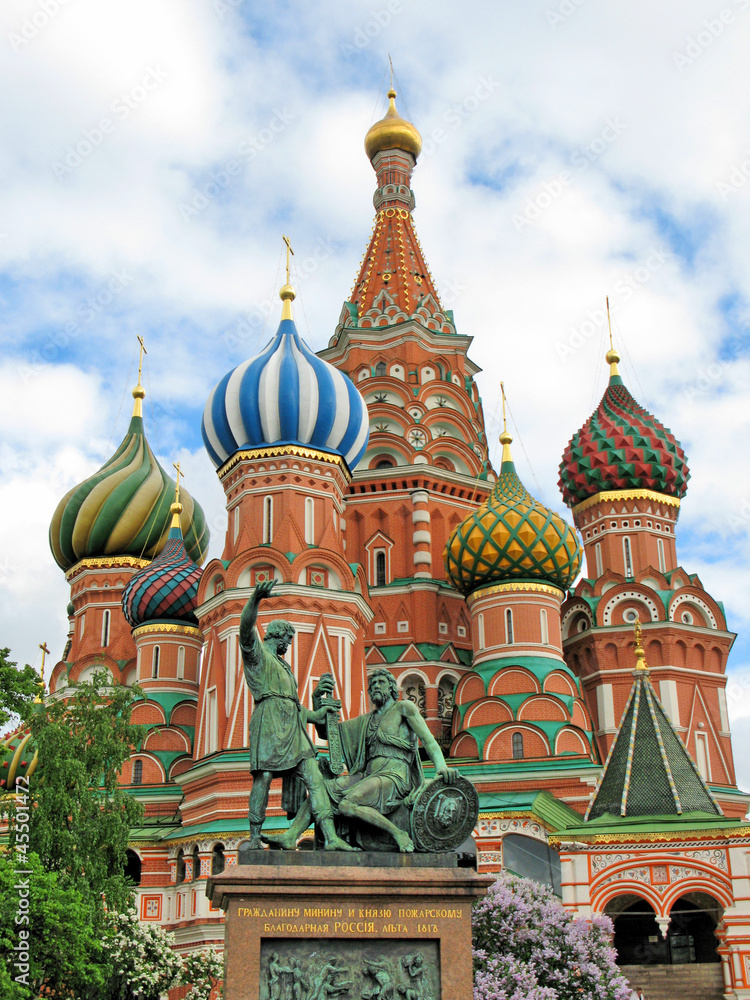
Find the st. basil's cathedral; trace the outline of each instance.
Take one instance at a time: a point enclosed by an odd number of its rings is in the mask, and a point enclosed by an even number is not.
[[[49,530],[52,553],[70,585],[68,643],[50,678],[49,698],[65,698],[71,688],[106,667],[114,684],[139,684],[144,693],[131,718],[148,732],[123,771],[122,782],[145,806],[144,826],[131,832],[130,873],[138,884],[139,915],[174,932],[181,951],[223,941],[223,917],[204,896],[207,876],[237,862],[246,838],[249,789],[247,734],[253,703],[243,677],[238,635],[241,612],[256,583],[277,580],[273,596],[260,607],[259,626],[283,617],[297,630],[287,655],[305,705],[322,674],[333,674],[344,720],[367,712],[367,671],[387,666],[450,760],[478,789],[481,811],[473,839],[480,871],[505,869],[551,884],[569,909],[585,917],[606,912],[615,922],[615,943],[622,966],[687,968],[694,991],[705,980],[707,996],[750,997],[750,825],[743,823],[750,799],[736,785],[725,693],[727,659],[733,640],[722,606],[677,559],[677,521],[690,476],[685,455],[674,435],[635,400],[619,376],[617,352],[609,350],[610,381],[595,411],[572,436],[560,463],[559,485],[574,527],[531,496],[515,470],[510,433],[503,429],[500,472],[492,470],[470,336],[457,331],[452,311],[443,307],[414,227],[412,177],[422,145],[417,129],[399,115],[391,89],[387,113],[366,134],[365,148],[377,177],[374,227],[353,288],[327,348],[314,354],[297,332],[288,275],[278,331],[264,349],[221,378],[204,406],[203,441],[226,495],[228,524],[222,556],[202,566],[210,540],[201,506],[160,466],[145,437],[140,376],[127,434],[109,462],[60,500]],[[9,790],[19,774],[42,767],[23,733],[4,739],[0,775]],[[275,781],[265,828],[279,831],[288,825]]]

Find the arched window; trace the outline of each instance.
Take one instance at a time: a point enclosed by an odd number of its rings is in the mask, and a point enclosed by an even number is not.
[[[273,537],[273,498],[270,496],[265,496],[263,503],[263,544],[271,544]]]
[[[79,634],[82,639],[85,631],[85,612],[80,617],[80,630]]]
[[[547,611],[544,609],[540,609],[541,642],[544,644],[549,644],[549,639],[548,624]]]
[[[603,567],[602,552],[601,543],[595,543],[595,557],[597,578],[603,576]]]
[[[143,769],[143,761],[139,759],[133,763],[132,782],[133,785],[142,785]]]
[[[523,734],[519,732],[514,732],[512,738],[512,755],[513,759],[523,759],[524,755]]]
[[[375,566],[376,586],[386,586],[386,554],[384,550],[376,550],[375,555]]]
[[[220,843],[214,845],[212,852],[211,867],[211,874],[216,875],[220,874],[224,871],[225,865],[224,845]]]
[[[159,676],[160,654],[160,647],[157,645],[153,647],[152,654],[152,679],[157,679]]]
[[[177,856],[176,873],[176,883],[180,884],[184,883],[186,871],[184,853],[181,848]]]
[[[477,630],[478,648],[481,650],[485,648],[485,638],[484,617],[482,613],[480,613],[477,618]]]
[[[131,880],[135,885],[139,885],[141,881],[141,860],[137,853],[131,849],[127,849],[126,852],[125,876]]]
[[[659,569],[662,573],[666,572],[666,563],[664,545],[662,538],[657,538],[657,549]]]
[[[102,623],[102,634],[101,643],[102,647],[106,647],[109,645],[110,627],[110,611],[106,608],[103,612]]]
[[[314,545],[315,541],[314,534],[315,534],[314,523],[314,501],[312,497],[305,498],[305,540],[308,545]]]
[[[177,653],[177,679],[184,679],[185,653],[185,646],[179,646]]]
[[[376,469],[391,468],[395,466],[395,462],[390,458],[386,457],[378,460],[375,466]]]
[[[233,522],[233,533],[235,542],[238,538],[240,526],[240,507],[236,506],[234,511]]]
[[[375,365],[375,376],[386,376],[386,364],[383,362],[381,362]]]
[[[624,536],[623,541],[624,562],[625,570],[625,577],[632,577],[633,573],[632,556],[630,539]]]
[[[513,613],[511,609],[507,608],[505,612],[506,636],[506,643],[511,644],[514,642]]]
[[[194,882],[199,876],[200,872],[200,859],[197,845],[195,845],[193,849],[192,856],[193,865],[192,866],[192,878]]]

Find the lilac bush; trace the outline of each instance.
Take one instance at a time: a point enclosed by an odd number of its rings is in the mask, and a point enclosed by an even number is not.
[[[615,964],[615,951],[611,944],[613,929],[611,921],[605,917],[595,917],[591,921],[575,917],[566,911],[551,889],[530,880],[503,873],[474,908],[473,916],[474,1000],[628,1000],[631,990]]]

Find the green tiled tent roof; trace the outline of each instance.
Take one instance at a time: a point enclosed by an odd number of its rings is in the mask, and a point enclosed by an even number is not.
[[[692,812],[721,815],[720,809],[657,698],[647,670],[639,670],[619,729],[612,747],[593,801],[586,815],[586,822],[608,815],[623,817],[679,815]]]

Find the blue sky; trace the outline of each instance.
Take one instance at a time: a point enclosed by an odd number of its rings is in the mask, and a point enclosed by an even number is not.
[[[180,459],[191,491],[207,511],[217,552],[223,529],[223,494],[199,439],[200,416],[210,389],[225,372],[261,347],[278,323],[283,231],[296,248],[298,328],[315,350],[327,345],[372,228],[374,175],[362,149],[365,131],[384,111],[388,52],[393,57],[400,102],[422,133],[425,147],[414,176],[417,230],[439,289],[462,334],[471,334],[490,440],[499,433],[499,381],[504,379],[515,423],[517,465],[528,485],[562,512],[556,469],[566,441],[588,416],[605,386],[603,299],[609,294],[625,382],[683,443],[693,475],[679,522],[679,559],[721,601],[739,638],[732,655],[729,696],[738,760],[750,759],[750,582],[750,477],[747,464],[750,163],[750,96],[746,66],[750,1],[602,4],[592,0],[456,5],[443,0],[250,4],[249,0],[185,0],[47,3],[8,0],[0,14],[3,143],[0,147],[0,389],[5,404],[0,456],[2,637],[19,661],[38,662],[37,643],[47,640],[57,659],[64,645],[67,587],[47,548],[47,526],[58,499],[111,455],[127,427],[137,334],[145,335],[149,353],[146,416],[149,439],[165,465]]]

